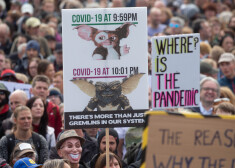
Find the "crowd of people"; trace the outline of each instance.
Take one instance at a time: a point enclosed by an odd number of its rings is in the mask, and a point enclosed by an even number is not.
[[[235,115],[235,109],[235,0],[109,0],[0,0],[0,139],[0,168],[22,168],[26,167],[61,168],[106,168],[106,137],[104,129],[96,128],[68,130],[64,130],[63,81],[63,63],[61,9],[97,8],[134,7],[147,7],[148,53],[148,72],[151,77],[151,36],[164,36],[181,34],[200,33],[200,101],[198,107],[187,108],[167,109],[174,112],[185,111],[196,112],[205,115]],[[110,168],[140,168],[142,153],[141,147],[142,128],[134,128],[123,127],[109,130]],[[15,90],[10,92],[5,82],[31,84],[30,94],[34,97],[29,98],[24,90]],[[151,111],[151,85],[149,85],[149,107]]]

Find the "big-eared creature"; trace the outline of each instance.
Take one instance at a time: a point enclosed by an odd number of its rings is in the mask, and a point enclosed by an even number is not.
[[[88,25],[79,25],[73,29],[77,29],[78,35],[80,37],[85,40],[89,41],[93,41],[94,43],[97,47],[94,51],[92,57],[93,55],[93,59],[98,60],[111,60],[120,59],[120,56],[122,56],[129,53],[129,49],[131,48],[126,46],[128,45],[125,45],[121,47],[120,44],[120,40],[124,38],[127,38],[129,34],[129,27],[132,25],[136,26],[135,25],[130,23],[124,23],[124,24],[112,31],[106,30],[99,30],[95,28]]]
[[[77,79],[71,80],[74,84],[78,86],[81,90],[89,96],[92,97],[89,102],[87,106],[85,107],[84,111],[94,111],[94,109],[97,109],[97,111],[120,110],[132,110],[132,108],[127,97],[125,95],[130,93],[137,88],[139,82],[141,77],[145,74],[144,73],[140,73],[138,74],[132,75],[128,78],[124,78],[122,82],[116,80],[108,83],[106,82],[97,82],[93,85],[93,81],[88,82],[87,80],[81,79]]]

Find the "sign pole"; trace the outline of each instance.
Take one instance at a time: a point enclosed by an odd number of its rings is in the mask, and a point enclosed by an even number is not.
[[[107,168],[111,167],[109,165],[109,128],[105,128],[106,132],[106,168]]]

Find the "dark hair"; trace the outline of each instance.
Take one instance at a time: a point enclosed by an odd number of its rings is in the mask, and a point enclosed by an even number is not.
[[[29,70],[29,66],[32,62],[36,62],[38,65],[40,61],[41,60],[37,57],[35,57],[31,59],[28,61],[28,69],[27,70],[30,81],[32,80],[32,77]]]
[[[228,32],[221,38],[220,42],[220,46],[222,46],[224,40],[228,37],[231,37],[234,41],[234,35],[232,33],[228,33]]]
[[[197,19],[193,22],[192,26],[194,34],[195,33],[199,33],[199,31],[200,31],[202,27],[201,28],[201,23],[206,22],[206,20],[204,19]]]
[[[104,168],[106,165],[106,153],[104,153],[99,156],[95,165],[95,168]],[[115,159],[118,161],[120,168],[122,168],[122,163],[119,157],[113,153],[111,152],[109,153],[110,161],[111,162]]]
[[[26,106],[30,108],[31,110],[32,108],[34,103],[37,99],[41,99],[43,103],[44,107],[44,109],[43,116],[42,116],[40,121],[38,133],[42,135],[46,138],[47,130],[48,121],[48,117],[46,109],[46,106],[43,101],[40,97],[33,97],[31,98],[27,101]]]
[[[113,136],[116,141],[117,146],[116,144],[115,154],[116,152],[117,154],[117,149],[119,142],[119,138],[118,134],[116,130],[112,128],[110,128],[109,131],[109,135]],[[104,128],[103,130],[100,131],[97,141],[98,145],[98,149],[100,150],[100,144],[103,137],[106,136],[106,132]]]
[[[47,60],[41,60],[38,65],[38,66],[37,70],[39,75],[41,75],[45,74],[46,71],[49,65],[52,64],[52,63]]]

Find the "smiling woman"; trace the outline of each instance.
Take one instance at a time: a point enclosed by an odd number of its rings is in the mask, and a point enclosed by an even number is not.
[[[82,152],[82,146],[85,141],[86,140],[79,136],[78,136],[75,130],[67,130],[60,134],[59,139],[56,145],[56,148],[59,156],[64,159],[68,160],[71,165],[72,168],[86,168],[88,167],[84,164],[79,164]]]

